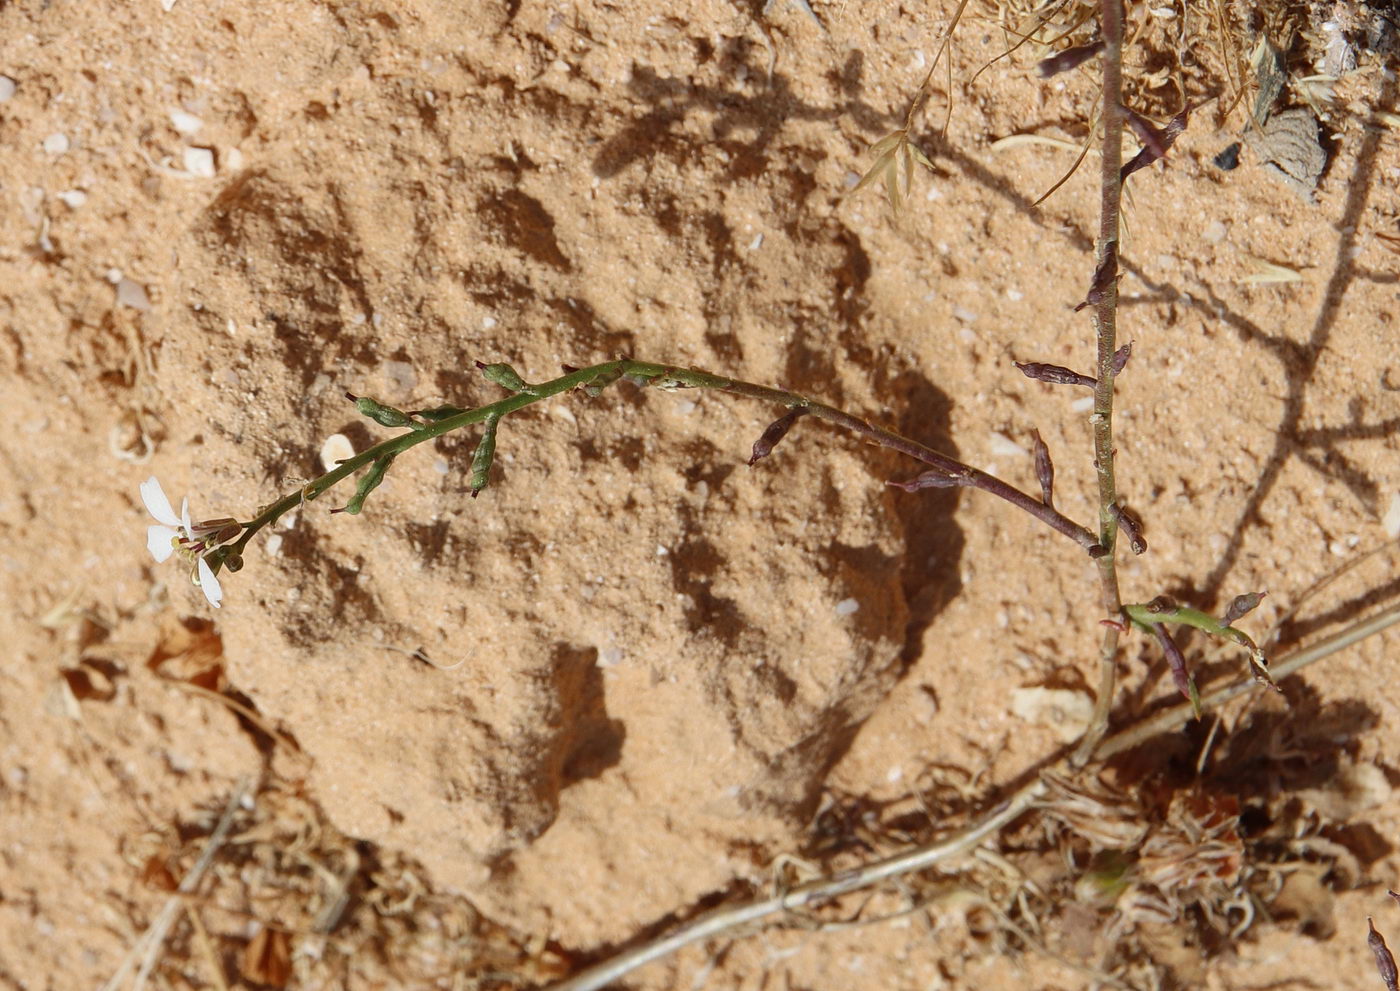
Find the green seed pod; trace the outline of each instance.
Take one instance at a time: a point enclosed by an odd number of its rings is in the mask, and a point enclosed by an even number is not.
[[[412,425],[412,420],[405,412],[383,404],[369,397],[354,397],[347,392],[347,397],[352,399],[358,412],[387,427],[399,427]]]
[[[413,414],[431,422],[437,422],[459,414],[465,412],[465,409],[451,405],[443,405],[429,409],[413,411]]]
[[[473,456],[470,479],[471,496],[474,498],[487,486],[490,470],[494,457],[497,427],[501,417],[497,414],[486,419],[484,433]]]
[[[359,481],[356,492],[341,511],[353,515],[359,514],[368,495],[382,483],[385,474],[392,463],[396,455],[389,454],[376,459]]]
[[[478,361],[477,365],[487,380],[512,392],[519,392],[528,391],[529,387],[520,375],[507,363],[485,364]]]

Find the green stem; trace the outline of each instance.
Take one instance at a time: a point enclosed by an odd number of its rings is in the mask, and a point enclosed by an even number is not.
[[[1121,0],[1103,0],[1101,7],[1103,82],[1103,137],[1100,228],[1093,288],[1098,294],[1094,307],[1097,371],[1092,422],[1099,495],[1100,544],[1106,551],[1098,560],[1102,608],[1107,617],[1116,620],[1122,613],[1115,554],[1117,522],[1113,509],[1117,502],[1113,444],[1114,356],[1116,349],[1117,262],[1121,193],[1123,7]],[[1073,757],[1076,767],[1087,762],[1107,730],[1115,690],[1119,629],[1107,624],[1101,641],[1099,686],[1092,721]]]
[[[258,531],[365,467],[389,455],[397,456],[413,447],[473,424],[500,418],[535,403],[596,382],[606,383],[624,375],[660,389],[697,388],[712,389],[793,408],[803,407],[809,415],[856,433],[870,443],[906,454],[956,480],[957,485],[980,489],[1023,509],[1092,553],[1098,553],[1098,540],[1092,532],[1068,519],[1050,506],[994,476],[971,467],[891,431],[876,427],[846,412],[787,391],[718,376],[702,371],[624,359],[572,371],[551,381],[530,386],[494,403],[464,411],[427,424],[415,423],[413,429],[385,441],[341,463],[326,474],[261,510],[247,525],[239,539],[225,548],[225,557],[237,557]]]

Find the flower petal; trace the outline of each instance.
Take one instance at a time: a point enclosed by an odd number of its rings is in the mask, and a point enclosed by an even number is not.
[[[198,584],[212,606],[219,609],[223,595],[221,586],[209,564],[201,557],[197,562]]]
[[[156,562],[165,562],[174,552],[173,541],[179,537],[179,532],[171,527],[159,525],[148,526],[148,550]]]
[[[143,502],[151,516],[161,523],[173,527],[178,526],[181,521],[176,515],[158,480],[155,476],[151,477],[140,485],[140,492]]]
[[[180,524],[183,526],[184,536],[190,540],[194,539],[189,508],[188,498],[187,497],[182,500],[182,504]]]

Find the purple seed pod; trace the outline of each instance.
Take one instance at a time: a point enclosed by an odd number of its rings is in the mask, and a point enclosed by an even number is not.
[[[907,492],[913,492],[928,488],[947,488],[965,486],[971,484],[971,477],[960,475],[951,475],[939,469],[931,469],[908,481],[888,481],[886,484],[900,489]]]
[[[1375,929],[1372,919],[1368,917],[1369,932],[1367,940],[1375,958],[1378,971],[1388,991],[1400,991],[1400,975],[1394,957],[1388,948],[1382,935]]]
[[[1054,468],[1048,448],[1037,430],[1033,430],[1035,472],[1042,491],[1042,500],[1047,507],[1053,508],[1053,488]]]
[[[1038,63],[1037,69],[1042,78],[1048,78],[1063,72],[1070,71],[1097,55],[1103,50],[1104,42],[1100,40],[1087,45],[1074,47],[1047,58]]]
[[[1121,373],[1131,357],[1134,343],[1130,341],[1116,350],[1112,359],[1111,367],[1114,377]]]
[[[1174,683],[1183,696],[1189,700],[1193,699],[1194,691],[1194,684],[1184,656],[1163,624],[1155,623],[1152,628],[1162,648],[1172,674]]]
[[[1051,384],[1082,385],[1092,388],[1096,385],[1096,379],[1073,371],[1067,367],[1037,362],[1012,362],[1026,377]]]
[[[783,439],[799,418],[808,413],[808,407],[798,406],[791,409],[781,417],[768,426],[758,440],[754,443],[751,456],[747,463],[751,466],[760,460],[770,455],[778,443]]]
[[[1096,268],[1089,290],[1084,301],[1074,307],[1075,313],[1104,301],[1109,290],[1116,282],[1118,265],[1116,242],[1109,242],[1105,258]]]
[[[1140,522],[1115,503],[1108,508],[1115,521],[1127,536],[1133,553],[1139,555],[1145,552],[1148,546],[1142,535]]]
[[[1257,607],[1267,594],[1266,591],[1239,595],[1233,599],[1222,618],[1222,624],[1226,626],[1232,626],[1234,622]]]
[[[1120,168],[1120,182],[1125,181],[1128,176],[1164,157],[1174,142],[1186,128],[1190,113],[1201,104],[1187,107],[1176,116],[1159,132],[1152,128],[1153,141],[1144,140],[1144,147],[1128,162]],[[1130,124],[1136,115],[1129,115]],[[1143,134],[1139,133],[1140,140]]]

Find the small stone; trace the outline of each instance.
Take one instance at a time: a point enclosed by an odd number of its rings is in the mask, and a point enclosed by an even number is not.
[[[1023,457],[1030,454],[1025,448],[1012,440],[1003,433],[999,432],[991,432],[989,448],[994,457]]]
[[[183,163],[185,171],[198,178],[213,178],[216,174],[215,156],[212,149],[194,146],[185,147],[183,154]]]
[[[349,438],[342,434],[337,433],[332,435],[325,440],[320,451],[320,461],[326,472],[338,467],[339,463],[354,457],[355,451]]]
[[[182,110],[172,110],[169,114],[170,121],[175,130],[182,134],[192,135],[198,132],[203,126],[203,121],[198,117]]]
[[[1387,536],[1391,539],[1400,538],[1400,491],[1393,494],[1387,510],[1382,520],[1382,525]]]
[[[137,282],[122,276],[116,284],[117,302],[122,305],[144,312],[150,311],[152,307],[150,300],[145,288]]]
[[[43,148],[45,152],[51,155],[61,155],[69,151],[71,146],[70,141],[67,135],[61,132],[56,132],[46,137],[43,142]]]
[[[9,101],[15,94],[17,87],[16,81],[11,77],[0,75],[0,103]]]
[[[86,204],[87,194],[80,190],[68,190],[58,193],[57,197],[71,209],[76,209]]]
[[[855,598],[846,598],[837,603],[835,607],[835,612],[840,616],[848,616],[857,612],[859,608],[859,604]]]
[[[381,367],[386,379],[392,387],[403,393],[408,393],[413,391],[417,384],[417,375],[411,363],[403,361],[391,360],[383,363]]]

